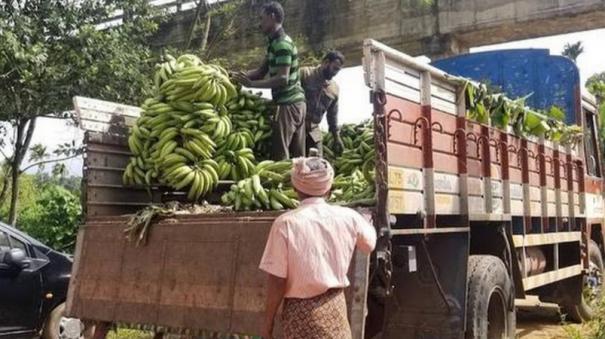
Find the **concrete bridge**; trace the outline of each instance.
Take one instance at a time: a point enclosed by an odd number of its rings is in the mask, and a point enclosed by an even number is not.
[[[283,0],[286,15],[285,28],[291,36],[304,38],[313,50],[338,49],[344,52],[352,63],[359,63],[363,38],[373,38],[412,55],[424,55],[439,57],[466,52],[470,47],[586,30],[605,27],[605,0]],[[249,0],[243,9],[245,19],[237,23],[239,33],[217,46],[218,54],[224,55],[237,53],[264,46],[264,39],[258,32],[257,23],[259,0]],[[177,12],[174,19],[164,24],[154,40],[155,45],[183,45],[187,38],[195,10]],[[212,25],[217,29],[221,29],[219,17],[218,24]]]

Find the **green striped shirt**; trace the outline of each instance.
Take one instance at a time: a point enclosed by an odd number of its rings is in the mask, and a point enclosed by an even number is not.
[[[272,90],[272,96],[275,103],[280,104],[291,104],[301,102],[305,100],[304,91],[300,83],[298,54],[297,49],[292,40],[281,28],[269,41],[267,52],[267,59],[269,67],[269,75],[272,77],[278,74],[278,68],[286,66],[290,66],[288,82],[286,86],[278,88]]]

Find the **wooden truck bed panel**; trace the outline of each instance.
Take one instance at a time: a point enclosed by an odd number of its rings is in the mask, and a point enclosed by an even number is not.
[[[82,195],[82,202],[86,215],[90,217],[109,215],[117,215],[133,213],[152,202],[161,202],[161,193],[154,187],[148,192],[146,188],[136,187],[127,187],[123,185],[122,176],[131,154],[124,136],[88,131],[85,135],[84,143],[86,150],[84,159],[83,184],[86,188]]]
[[[80,230],[76,256],[78,261],[71,280],[67,309],[68,314],[79,318],[135,324],[145,324],[178,329],[205,330],[227,333],[256,334],[263,319],[266,276],[258,267],[271,225],[278,213],[261,213],[182,216],[164,219],[154,225],[147,246],[137,247],[124,238],[123,231],[127,222],[127,217],[94,217]],[[347,292],[351,317],[361,324],[365,300],[368,263],[367,256],[359,254],[355,259],[350,272],[351,287]]]

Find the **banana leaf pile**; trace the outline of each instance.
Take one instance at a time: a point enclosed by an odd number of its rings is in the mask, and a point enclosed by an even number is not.
[[[548,110],[537,112],[526,107],[525,102],[529,96],[513,100],[507,98],[502,94],[494,93],[484,84],[476,84],[465,80],[465,88],[467,117],[471,120],[484,124],[490,124],[498,129],[507,130],[509,125],[518,137],[543,137],[548,140],[564,145],[575,145],[583,138],[583,132],[581,127],[576,125],[565,125],[565,112],[555,105]]]

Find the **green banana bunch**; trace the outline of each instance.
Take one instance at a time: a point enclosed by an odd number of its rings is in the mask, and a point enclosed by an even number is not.
[[[173,153],[174,157],[169,158],[168,162],[176,162],[172,165],[164,165],[171,167],[166,168],[163,179],[177,190],[182,190],[188,187],[187,192],[187,198],[191,201],[196,201],[203,196],[215,189],[219,181],[218,172],[218,164],[213,159],[207,159],[201,160],[192,165],[188,165],[186,157],[181,158]]]
[[[233,206],[235,211],[268,210],[281,210],[285,208],[296,208],[299,203],[296,199],[289,196],[279,188],[271,188],[267,189],[262,186],[260,177],[257,173],[248,178],[244,179],[231,186],[231,190],[223,195],[221,199],[223,204]]]
[[[256,172],[260,177],[263,183],[277,185],[289,185],[290,181],[291,172],[292,164],[291,160],[285,160],[276,162],[271,160],[265,160],[257,164],[256,168]]]
[[[199,130],[209,135],[216,140],[220,140],[224,139],[231,133],[233,128],[231,120],[229,116],[225,115],[226,116],[218,116],[208,119]]]
[[[235,210],[278,210],[297,207],[297,195],[291,188],[290,179],[292,162],[264,160],[269,156],[273,107],[269,101],[249,91],[235,88],[228,78],[227,73],[221,66],[205,64],[194,55],[186,54],[175,58],[167,55],[165,62],[157,66],[153,79],[157,95],[144,101],[141,107],[141,114],[131,129],[128,138],[128,146],[133,154],[123,173],[123,182],[128,185],[165,185],[179,191],[186,191],[189,201],[197,201],[216,190],[219,180],[233,180],[237,183],[221,197],[224,204],[233,205]],[[333,145],[332,134],[324,136],[324,155],[334,163],[337,174],[333,199],[337,201],[373,197],[375,156],[372,123],[355,125],[343,125],[341,135],[345,148],[343,156],[335,159],[330,149]]]
[[[269,100],[262,98],[260,94],[255,94],[247,90],[240,89],[238,95],[230,100],[226,106],[230,113],[233,122],[234,130],[249,133],[252,137],[254,144],[254,150],[256,154],[266,157],[270,156],[270,144],[272,132],[271,125],[271,121],[274,108]]]
[[[158,177],[158,171],[153,168],[149,163],[145,161],[140,157],[132,157],[127,165],[122,177],[123,181],[126,185],[150,185],[153,180]]]
[[[194,101],[209,102],[216,106],[225,105],[229,100],[237,95],[237,91],[234,85],[230,81],[227,73],[221,66],[209,65],[193,65],[179,69],[172,73],[170,78],[161,85],[158,89],[158,93],[164,96],[168,102],[183,101],[181,102]]]
[[[375,184],[367,180],[364,175],[360,170],[356,170],[349,176],[339,175],[334,179],[330,201],[346,203],[355,201],[372,200],[375,198]]]
[[[218,65],[204,64],[196,55],[184,54],[177,58],[167,55],[164,63],[157,65],[154,80],[157,97],[146,99],[141,106],[141,114],[130,131],[128,145],[133,155],[124,172],[123,179],[125,184],[140,185],[166,184],[178,190],[191,187],[188,197],[197,199],[212,190],[218,181],[219,164],[212,160],[216,154],[217,143],[225,139],[232,133],[233,129],[229,113],[225,105],[231,98],[238,95],[238,91],[229,80],[227,71]],[[253,162],[245,162],[246,166],[242,172],[247,175],[254,166]],[[188,167],[192,168],[194,172],[186,171]],[[214,167],[214,172],[208,168]]]
[[[248,148],[243,148],[236,150],[223,148],[217,152],[215,159],[219,165],[219,178],[223,180],[226,179],[231,179],[236,181],[247,178],[256,173],[255,158],[252,149]]]
[[[368,121],[357,125],[349,124],[343,125],[340,130],[340,135],[345,147],[341,156],[337,158],[331,148],[334,146],[334,140],[331,133],[325,133],[323,137],[323,153],[325,158],[333,164],[337,175],[341,175],[350,176],[356,170],[360,168],[366,180],[373,183],[375,162],[374,133],[372,123]]]
[[[232,151],[236,151],[245,148],[253,148],[254,144],[253,138],[251,134],[245,131],[235,131],[227,136],[221,144],[220,143],[219,149],[223,151],[231,150]]]
[[[189,128],[180,128],[180,135],[183,141],[182,143],[184,148],[189,151],[198,159],[212,159],[215,153],[216,143],[212,139],[212,138],[205,133],[203,131]],[[163,154],[164,156],[167,154]]]
[[[154,83],[156,93],[165,98],[166,102],[182,102],[199,101],[211,103],[216,106],[225,104],[232,98],[238,95],[237,89],[229,79],[227,71],[219,65],[205,64],[196,56],[189,54],[185,54],[176,59],[171,56],[167,56],[168,61],[156,66],[156,71],[154,75]]]

